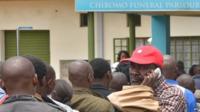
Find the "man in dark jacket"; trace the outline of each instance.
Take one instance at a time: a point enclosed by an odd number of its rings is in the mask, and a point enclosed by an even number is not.
[[[50,104],[38,102],[33,96],[35,92],[35,87],[37,84],[37,78],[35,74],[35,70],[31,62],[28,60],[22,57],[14,57],[9,59],[3,64],[2,69],[2,77],[6,90],[8,97],[3,103],[0,107],[0,112],[34,112],[38,111],[45,112],[65,112],[61,110],[63,109],[57,108],[57,107]]]
[[[111,103],[104,99],[102,99],[93,95],[93,94],[89,89],[90,86],[93,81],[93,71],[89,63],[88,63],[84,61],[76,61],[69,64],[69,66],[68,71],[69,69],[69,79],[71,82],[73,86],[74,92],[71,102],[72,108],[74,108],[80,111],[81,112],[114,112],[114,109]]]
[[[112,79],[111,68],[108,62],[105,60],[101,58],[97,58],[93,60],[90,63],[94,72],[94,80],[92,86],[90,87],[92,91],[100,95],[101,97],[106,98],[107,98],[107,96],[112,92],[110,91],[109,90],[109,86]]]

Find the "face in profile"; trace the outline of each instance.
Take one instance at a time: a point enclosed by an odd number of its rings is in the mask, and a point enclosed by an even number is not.
[[[132,63],[130,65],[129,73],[130,71],[130,76],[131,84],[141,84],[143,81],[145,77],[146,75],[147,77],[147,73],[152,72],[152,70],[153,70],[157,67],[155,65],[151,64],[144,65],[140,64]]]

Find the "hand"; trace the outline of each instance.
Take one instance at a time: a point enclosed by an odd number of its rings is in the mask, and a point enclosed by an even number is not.
[[[146,76],[145,74],[144,79],[142,83],[140,84],[144,85],[154,88],[154,86],[156,82],[157,81],[159,76],[157,76],[159,75],[153,72],[155,71],[151,70],[150,72],[146,73]]]

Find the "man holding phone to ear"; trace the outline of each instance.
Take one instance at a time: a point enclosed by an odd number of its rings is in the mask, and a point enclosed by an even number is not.
[[[146,45],[148,46],[143,46],[136,48],[131,57],[132,58],[127,59],[130,63],[130,70],[129,68],[130,75],[130,79],[132,84],[137,84],[145,85],[151,87],[154,91],[154,95],[159,102],[159,104],[161,112],[181,112],[185,111],[185,105],[184,98],[183,94],[181,90],[175,87],[171,86],[166,83],[164,78],[161,74],[160,70],[158,69],[161,69],[163,65],[163,56],[160,51],[156,48],[150,45]]]

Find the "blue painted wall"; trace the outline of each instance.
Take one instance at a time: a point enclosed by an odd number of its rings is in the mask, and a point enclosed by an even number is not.
[[[170,54],[170,16],[152,16],[152,45],[153,45],[162,51],[163,54]]]

